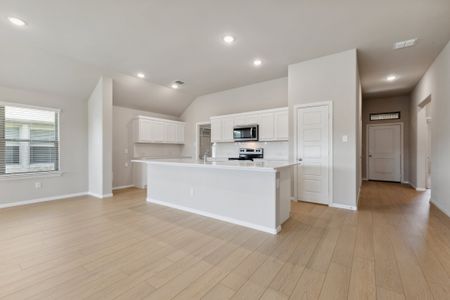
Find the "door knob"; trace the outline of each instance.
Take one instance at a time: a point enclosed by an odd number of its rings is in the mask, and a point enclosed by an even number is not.
[[[299,158],[298,161],[300,161],[300,162],[304,160],[301,158]]]

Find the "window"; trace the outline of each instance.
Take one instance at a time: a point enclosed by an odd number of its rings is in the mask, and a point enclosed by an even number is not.
[[[58,133],[59,121],[59,112],[52,110],[30,108],[11,105],[0,105],[0,175],[24,173],[32,173],[54,171],[59,171],[59,137]]]
[[[396,120],[400,119],[400,112],[390,112],[388,113],[371,113],[370,116],[370,121],[374,121],[389,120]]]

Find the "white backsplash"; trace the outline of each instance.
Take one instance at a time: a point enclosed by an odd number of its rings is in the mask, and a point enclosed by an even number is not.
[[[240,148],[264,148],[264,159],[287,160],[289,156],[289,144],[286,140],[285,142],[252,142],[230,143],[214,143],[212,146],[213,158],[219,158],[238,157]]]

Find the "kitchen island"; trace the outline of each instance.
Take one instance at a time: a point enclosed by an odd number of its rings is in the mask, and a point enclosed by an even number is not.
[[[251,228],[273,234],[279,233],[281,226],[289,217],[290,211],[291,179],[291,167],[297,164],[296,162],[282,161],[208,161],[188,159],[146,159],[142,160],[134,160],[135,163],[145,163],[147,167],[147,198],[148,202],[175,208]]]

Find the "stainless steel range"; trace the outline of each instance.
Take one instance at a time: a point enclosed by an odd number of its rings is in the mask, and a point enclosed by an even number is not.
[[[253,159],[260,159],[264,158],[264,149],[262,148],[250,149],[252,148],[240,148],[239,151],[239,157],[230,157],[229,160],[248,160],[253,161]]]

